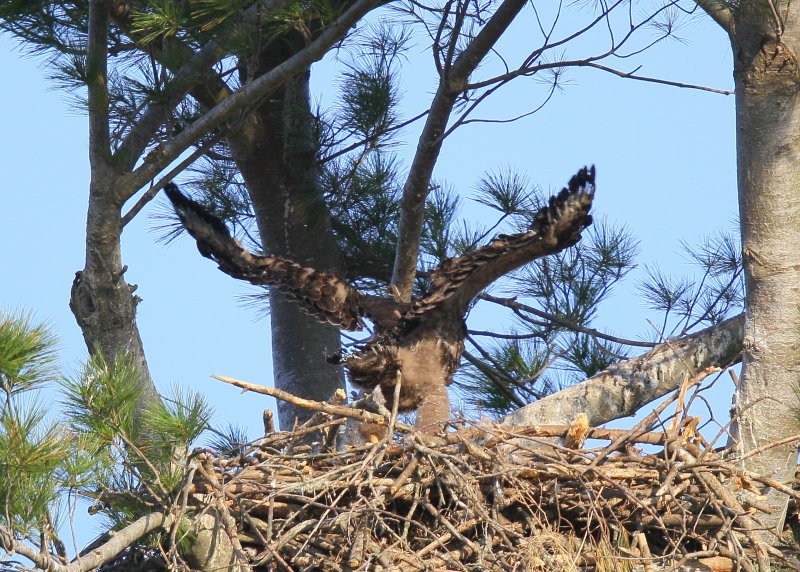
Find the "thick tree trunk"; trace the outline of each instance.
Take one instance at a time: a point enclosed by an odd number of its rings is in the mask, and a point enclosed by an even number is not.
[[[337,244],[330,227],[327,210],[321,193],[308,86],[308,73],[290,80],[256,109],[240,118],[237,128],[228,132],[226,138],[234,159],[244,179],[253,203],[262,244],[267,253],[289,257],[298,262],[324,270],[343,271]],[[316,400],[326,400],[345,383],[341,369],[326,363],[325,356],[339,352],[339,332],[332,326],[321,324],[301,311],[295,303],[274,291],[270,296],[274,380],[276,387],[301,397]],[[292,48],[288,42],[278,41],[272,44],[268,52],[243,63],[243,84],[252,81],[281,63],[303,45]],[[230,95],[227,87],[211,70],[204,83],[190,93],[205,109],[211,109]],[[288,429],[297,421],[305,421],[309,410],[278,402],[280,428]]]
[[[800,432],[798,393],[800,389],[800,135],[800,101],[797,96],[800,79],[797,56],[800,51],[800,7],[778,2],[790,15],[779,9],[784,23],[777,23],[778,13],[741,9],[735,12],[732,39],[735,66],[739,203],[747,293],[742,382],[736,405],[739,417],[737,436],[741,452],[746,453]],[[767,449],[745,461],[746,468],[784,482],[793,478],[797,460],[797,443]],[[779,510],[766,517],[768,524],[780,526],[785,515],[786,497],[771,489],[770,505]]]
[[[742,3],[695,0],[729,35],[733,47],[736,102],[738,181],[741,231],[746,285],[746,311],[742,381],[735,403],[738,423],[734,428],[734,436],[742,455],[758,450],[759,454],[745,459],[745,468],[785,482],[793,478],[797,460],[797,442],[777,447],[765,446],[800,433],[798,393],[800,389],[800,137],[800,100],[797,95],[800,82],[800,6],[786,0],[751,0]],[[784,520],[788,499],[772,489],[768,492],[772,515],[761,515],[766,525],[780,529]]]
[[[320,168],[316,160],[317,151],[312,132],[308,74],[304,74],[289,81],[252,114],[248,125],[228,139],[237,164],[246,182],[253,204],[264,249],[270,254],[285,256],[299,263],[323,270],[342,272],[339,250],[330,226],[329,217],[320,189]],[[302,311],[297,304],[273,289],[270,296],[270,309],[275,387],[301,397],[323,401],[329,399],[338,388],[344,387],[343,370],[326,362],[326,356],[337,353],[340,348],[339,332],[333,326],[322,324]],[[290,429],[294,423],[306,421],[311,411],[278,401],[278,416],[281,429]],[[260,71],[267,71],[271,60],[281,61],[285,54],[276,54],[259,62]]]

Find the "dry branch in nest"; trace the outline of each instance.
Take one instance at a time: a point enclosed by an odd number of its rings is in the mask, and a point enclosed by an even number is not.
[[[778,487],[797,501],[800,495],[792,489],[744,472],[738,465],[710,447],[696,432],[698,419],[679,414],[659,432],[648,430],[647,419],[629,431],[590,428],[580,416],[571,426],[513,427],[452,423],[455,429],[437,440],[384,420],[396,432],[373,445],[336,451],[336,433],[343,421],[340,405],[307,402],[317,413],[312,421],[294,431],[271,433],[234,458],[203,449],[192,454],[197,469],[188,487],[196,511],[212,503],[223,512],[242,569],[263,570],[523,571],[544,570],[758,570],[770,565],[796,566],[796,545],[785,544],[780,550],[762,543],[758,511],[763,509],[763,487]],[[681,411],[688,383],[672,400]],[[601,441],[598,448],[580,448],[585,438]],[[310,433],[319,439],[316,448],[305,444]],[[362,411],[347,414],[364,419]]]

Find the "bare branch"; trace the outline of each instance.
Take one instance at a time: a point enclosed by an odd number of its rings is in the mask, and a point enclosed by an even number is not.
[[[215,374],[210,377],[234,385],[244,390],[267,395],[298,406],[330,414],[359,420],[382,426],[390,425],[390,420],[386,417],[363,410],[346,406],[314,401],[298,397],[280,389],[263,386]],[[411,432],[415,431],[412,427],[397,421],[394,426],[403,431]]]
[[[596,338],[626,345],[651,348],[655,345],[654,343],[631,340],[617,337],[603,333],[597,330],[579,325],[555,315],[518,302],[513,299],[495,297],[486,293],[482,293],[478,298],[488,301],[516,310],[520,310],[537,316],[545,319],[555,324],[576,332],[584,333]]]
[[[7,550],[16,552],[29,559],[42,569],[54,572],[85,572],[94,569],[107,562],[144,535],[160,527],[169,527],[174,517],[157,511],[140,518],[121,530],[115,532],[109,541],[85,555],[81,556],[68,565],[63,565],[48,557],[46,553],[40,552],[31,546],[25,544],[14,539],[13,534],[4,527],[0,527],[0,546]]]
[[[685,83],[638,75],[634,72],[624,72],[595,62],[596,58],[588,58],[583,60],[561,61],[548,63],[522,68],[488,79],[468,85],[468,89],[478,89],[498,83],[503,83],[520,76],[528,76],[543,70],[570,67],[589,67],[604,71],[623,78],[655,83],[682,88],[692,89],[725,95],[733,95],[733,91],[717,89],[705,86]]]
[[[539,333],[515,334],[505,334],[481,330],[468,330],[468,334],[471,336],[484,336],[499,339],[520,340],[527,339],[540,338],[543,336]],[[544,322],[542,325],[546,325]]]
[[[471,74],[525,5],[525,0],[505,0],[467,47],[456,59],[451,68],[445,70],[431,105],[430,111],[418,143],[417,149],[404,188],[398,228],[398,238],[392,283],[397,289],[399,301],[409,301],[416,270],[425,204],[430,188],[430,181],[443,141],[442,137],[458,95],[463,92]]]
[[[569,424],[578,412],[587,413],[590,425],[596,426],[614,419],[631,415],[647,403],[679,387],[683,381],[710,366],[724,367],[739,361],[743,342],[744,315],[742,314],[719,324],[683,338],[671,340],[657,346],[650,352],[615,365],[585,381],[535,402],[503,418],[502,425]]]
[[[183,160],[166,174],[162,178],[157,184],[147,190],[131,208],[129,211],[122,216],[121,223],[123,227],[129,223],[141,210],[148,203],[153,199],[162,188],[176,176],[183,171],[196,160],[208,152],[223,136],[223,132],[220,132],[201,147],[195,150],[190,156]]]
[[[623,72],[610,67],[604,66],[600,64],[589,62],[584,67],[590,67],[616,75],[623,78],[666,85],[676,87],[710,92],[725,95],[732,95],[736,92],[728,90],[721,90],[700,85],[684,83],[645,76],[636,75],[635,72]]]

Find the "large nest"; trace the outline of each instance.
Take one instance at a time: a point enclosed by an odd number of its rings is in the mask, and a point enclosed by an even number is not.
[[[436,436],[420,434],[396,419],[332,403],[315,403],[291,397],[277,390],[225,380],[317,410],[309,422],[291,432],[274,432],[268,415],[265,438],[233,452],[198,449],[192,453],[184,486],[175,495],[181,501],[171,511],[174,516],[213,516],[211,529],[218,545],[227,544],[229,561],[223,569],[299,571],[380,570],[388,571],[683,570],[769,570],[778,567],[800,569],[798,546],[790,530],[797,527],[800,492],[770,479],[745,472],[731,452],[714,450],[697,432],[699,418],[686,415],[683,405],[685,387],[630,430],[591,429],[581,413],[570,426],[511,427],[460,421]],[[161,547],[138,551],[133,547],[103,568],[187,568],[174,548],[186,532],[174,524]],[[787,529],[781,533],[766,530],[759,517],[769,511],[764,494],[771,488],[791,497]],[[367,445],[343,448],[337,442],[347,418],[383,425],[382,437]],[[676,414],[656,423],[667,406],[676,402]]]
[[[394,424],[385,438],[367,446],[337,450],[335,434],[343,420],[322,404],[311,422],[293,432],[274,432],[234,458],[207,451],[195,452],[198,467],[191,490],[198,505],[221,510],[241,566],[261,570],[501,570],[621,570],[632,569],[767,570],[770,562],[795,568],[796,545],[790,536],[775,548],[762,542],[764,531],[757,514],[766,508],[763,488],[773,486],[797,500],[800,494],[778,483],[746,473],[711,447],[696,433],[697,417],[676,417],[660,432],[647,432],[643,422],[631,431],[591,429],[580,415],[572,426],[515,428],[457,422],[447,435],[434,438],[403,430],[402,424]],[[593,449],[582,446],[586,438],[599,445]],[[309,434],[316,437],[315,445],[307,445]]]

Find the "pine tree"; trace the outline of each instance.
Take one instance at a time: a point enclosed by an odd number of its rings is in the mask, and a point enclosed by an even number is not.
[[[195,395],[157,398],[135,320],[137,298],[125,280],[120,247],[122,229],[176,176],[192,190],[193,197],[226,222],[251,249],[338,274],[365,291],[407,302],[427,287],[431,269],[444,259],[469,252],[498,234],[524,231],[545,197],[516,172],[487,173],[476,198],[497,217],[492,224],[474,228],[457,218],[459,196],[449,190],[445,174],[432,177],[439,151],[453,130],[476,119],[479,104],[513,79],[533,76],[546,81],[545,101],[559,88],[565,66],[593,67],[621,75],[600,61],[645,45],[632,46],[639,30],[656,21],[661,25],[657,41],[671,36],[676,2],[667,2],[627,27],[612,49],[561,59],[561,48],[576,37],[614,24],[613,14],[630,4],[622,1],[589,14],[586,27],[556,40],[544,31],[542,42],[513,67],[501,71],[498,41],[527,3],[507,0],[496,6],[447,1],[442,8],[411,3],[376,13],[377,1],[295,3],[157,0],[90,0],[75,2],[8,2],[0,6],[0,26],[20,38],[26,48],[49,58],[57,85],[72,92],[89,116],[92,175],[87,228],[87,262],[73,284],[71,306],[92,354],[82,375],[64,384],[68,423],[49,426],[37,408],[19,405],[20,388],[41,383],[49,375],[35,348],[12,376],[6,378],[3,436],[21,448],[5,459],[26,458],[32,464],[18,467],[1,490],[12,508],[3,524],[37,549],[6,543],[44,569],[49,558],[64,558],[50,515],[62,495],[103,482],[112,484],[96,492],[118,533],[99,540],[102,547],[124,537],[135,543],[157,528],[178,535],[170,514],[150,510],[154,501],[164,507],[186,474],[181,469],[189,445],[207,425],[208,406]],[[463,367],[456,380],[471,409],[502,415],[595,373],[629,354],[631,347],[651,347],[655,342],[618,339],[594,329],[598,307],[634,265],[635,243],[626,232],[599,221],[576,247],[517,273],[508,284],[515,298],[483,294],[478,303],[507,307],[518,319],[504,332],[471,331]],[[312,320],[275,290],[253,296],[256,304],[268,303],[272,322],[275,383],[301,397],[323,401],[344,384],[340,371],[323,360],[341,349],[338,331]],[[657,307],[681,318],[674,332],[686,334],[726,316],[740,301],[734,243],[722,242],[694,252],[711,285],[694,290],[655,274],[645,289]],[[409,44],[427,35],[432,45],[438,86],[428,109],[415,117],[401,117],[399,80]],[[338,104],[332,109],[312,109],[308,67],[337,48],[343,61]],[[416,122],[423,123],[414,159],[406,168],[393,147],[403,129]],[[46,335],[15,317],[10,345]],[[279,412],[282,427],[307,419],[305,411],[284,404]],[[162,238],[175,237],[180,230],[174,220],[165,222]],[[216,445],[236,451],[243,439],[233,435]],[[67,455],[65,435],[79,448]],[[374,24],[349,32],[364,19]],[[25,431],[29,440],[11,439]]]
[[[125,281],[119,240],[122,230],[168,181],[193,164],[194,173],[185,177],[201,200],[228,221],[257,249],[340,275],[407,301],[415,286],[424,287],[425,272],[462,240],[447,224],[452,218],[451,198],[431,190],[447,188],[446,181],[433,182],[433,168],[446,137],[461,125],[479,120],[480,104],[515,78],[531,77],[546,84],[536,110],[560,87],[565,66],[593,67],[619,74],[601,61],[670,38],[681,3],[669,2],[634,21],[617,41],[615,13],[625,9],[626,1],[581,14],[586,25],[558,40],[543,29],[537,45],[512,68],[504,70],[498,42],[526,4],[521,0],[508,0],[497,7],[459,2],[444,10],[413,4],[401,5],[370,15],[370,23],[344,38],[352,26],[374,10],[377,2],[291,4],[207,0],[202,2],[101,0],[74,2],[6,2],[0,9],[3,28],[19,37],[27,49],[48,56],[58,84],[81,98],[87,85],[92,173],[85,266],[75,278],[71,306],[90,349],[112,359],[121,352],[134,357],[151,401],[156,396],[135,319],[137,299]],[[273,292],[269,296],[275,378],[281,389],[322,401],[344,384],[340,371],[326,363],[323,356],[339,352],[339,333],[306,317],[293,303]],[[440,80],[429,109],[416,117],[400,117],[398,80],[409,43],[433,37],[434,76]],[[312,110],[307,67],[337,45],[342,52],[341,91],[337,107],[329,110]],[[609,26],[612,49],[565,58],[561,49],[577,38]],[[407,169],[397,160],[392,145],[402,129],[417,121],[423,124],[415,157]],[[279,412],[281,427],[305,419],[303,411],[282,403]],[[638,33],[657,23],[655,39]],[[560,15],[538,14],[556,23]]]

